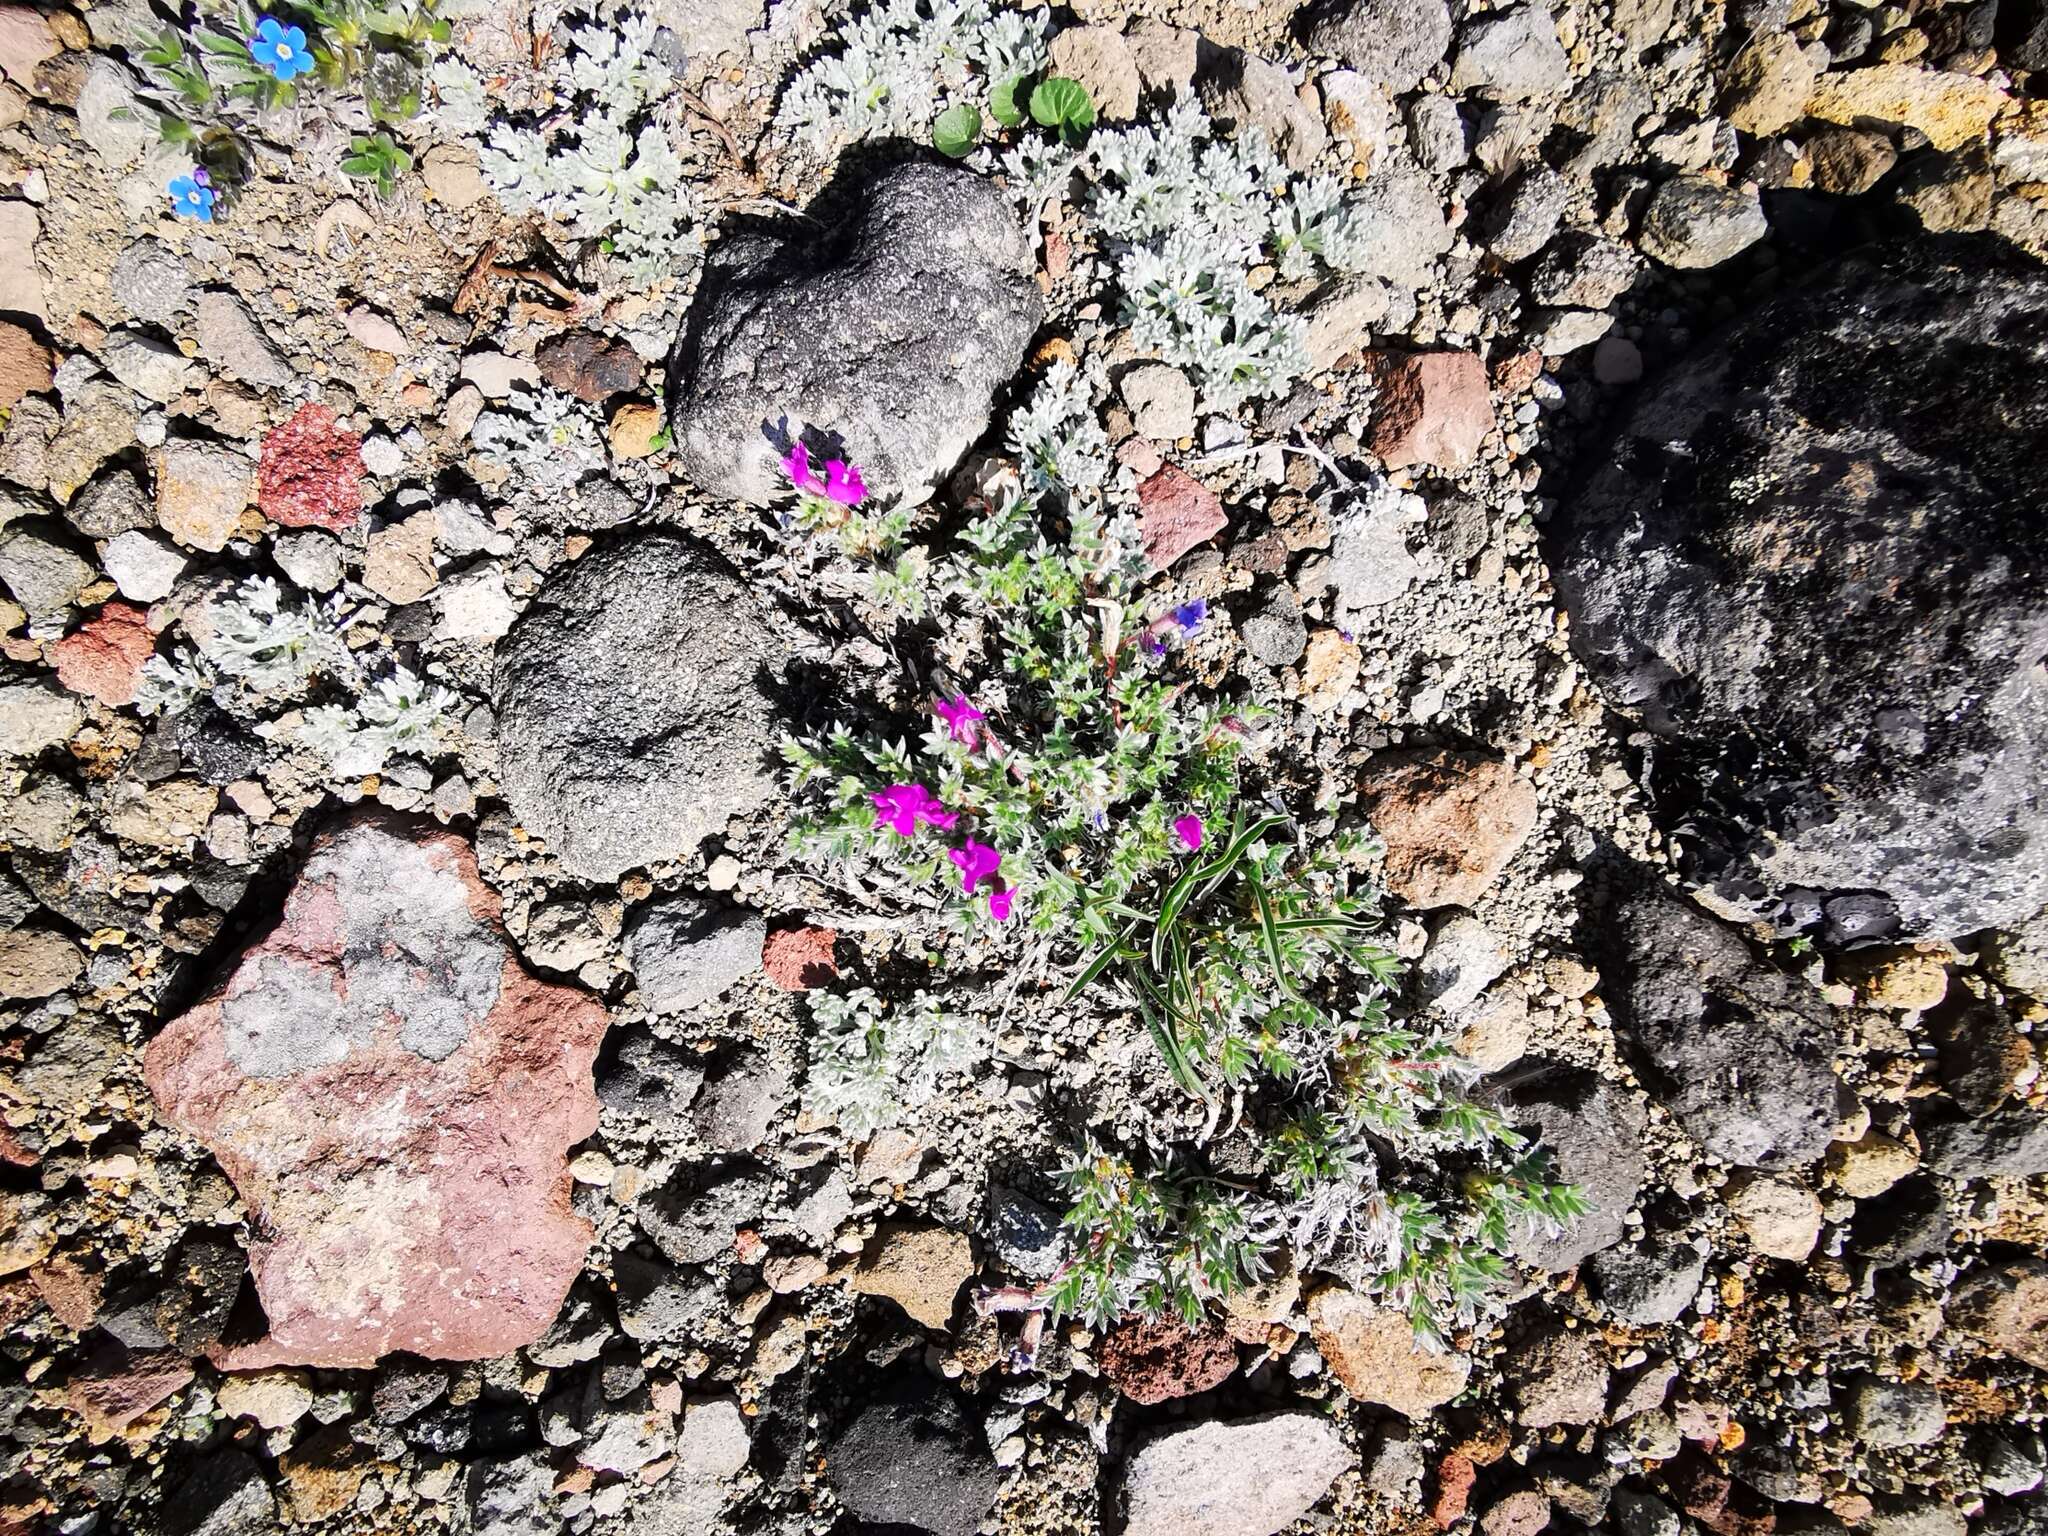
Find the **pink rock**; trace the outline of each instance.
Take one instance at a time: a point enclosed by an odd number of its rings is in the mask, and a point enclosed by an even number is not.
[[[236,1371],[280,1364],[359,1368],[400,1349],[436,1359],[492,1358],[532,1342],[549,1326],[583,1261],[593,1230],[571,1211],[567,1150],[597,1128],[591,1064],[607,1020],[601,1005],[579,991],[531,978],[518,965],[467,842],[430,822],[372,810],[353,814],[319,837],[274,929],[204,1001],[166,1027],[145,1049],[145,1077],[166,1120],[207,1145],[248,1203],[257,1233],[250,1264],[270,1332],[256,1343],[216,1346],[216,1363]]]
[[[783,991],[800,992],[828,983],[839,974],[834,954],[838,936],[836,930],[805,926],[769,933],[763,946],[763,967],[770,981]]]
[[[68,689],[116,707],[134,702],[142,668],[155,650],[156,637],[149,627],[145,609],[119,602],[109,602],[75,632],[55,642],[50,651],[59,681]]]
[[[1475,353],[1444,350],[1392,358],[1379,354],[1375,368],[1378,391],[1369,445],[1389,470],[1423,464],[1453,470],[1471,465],[1494,422],[1485,367]]]
[[[1217,495],[1174,465],[1166,464],[1136,486],[1140,509],[1140,532],[1147,561],[1156,570],[1164,571],[1185,554],[1227,527],[1227,520]]]
[[[85,1421],[89,1440],[97,1444],[121,1434],[192,1381],[195,1373],[189,1363],[173,1350],[133,1353],[114,1345],[97,1352],[66,1385],[63,1401]]]

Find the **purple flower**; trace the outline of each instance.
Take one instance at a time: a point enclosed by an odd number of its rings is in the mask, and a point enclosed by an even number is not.
[[[957,819],[957,813],[945,811],[942,805],[922,783],[897,784],[871,795],[871,799],[877,810],[877,825],[888,827],[902,837],[912,837],[920,821],[949,831]]]
[[[1174,623],[1178,625],[1184,635],[1192,636],[1206,617],[1207,604],[1205,599],[1198,598],[1174,608],[1171,615]]]
[[[948,857],[963,873],[963,892],[972,895],[981,879],[995,875],[1001,861],[1001,855],[991,847],[969,838],[963,847],[949,851]]]
[[[866,488],[859,469],[841,460],[827,461],[824,494],[830,500],[849,508],[855,507],[867,496]]]
[[[822,479],[811,469],[808,446],[798,439],[784,457],[782,463],[794,486],[800,493],[820,497],[849,508],[857,506],[867,493],[859,469],[841,460],[829,460],[825,466],[825,475]]]
[[[1007,921],[1011,914],[1015,893],[1013,889],[1005,887],[999,889],[993,888],[989,891],[987,899],[991,918],[998,923]]]
[[[1171,824],[1173,830],[1189,851],[1197,851],[1202,847],[1204,839],[1204,824],[1199,816],[1190,814],[1175,819]]]
[[[810,469],[808,446],[798,439],[781,461],[796,490],[806,494],[823,495],[826,489],[825,482],[817,477]]]
[[[985,720],[985,716],[963,695],[957,695],[950,701],[939,700],[934,703],[935,712],[946,723],[952,740],[966,745],[971,749],[976,746],[979,737],[974,722]]]
[[[248,44],[250,56],[280,82],[289,82],[297,75],[313,70],[314,62],[304,31],[296,26],[287,26],[267,15],[258,22],[255,36]]]

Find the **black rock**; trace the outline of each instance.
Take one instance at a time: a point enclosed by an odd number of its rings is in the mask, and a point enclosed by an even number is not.
[[[1592,1278],[1601,1300],[1617,1318],[1639,1327],[1674,1323],[1698,1294],[1704,1275],[1705,1259],[1691,1244],[1672,1237],[1656,1235],[1643,1244],[1611,1248],[1591,1259]]]
[[[694,1054],[651,1035],[636,1032],[625,1039],[611,1064],[601,1067],[597,1078],[597,1094],[604,1107],[653,1122],[658,1131],[676,1132],[686,1123],[688,1107],[700,1088],[705,1073]]]
[[[2048,526],[2040,473],[2048,438],[2048,271],[1997,239],[1920,239],[1869,248],[1761,305],[1650,388],[1574,503],[1556,563],[1579,656],[1613,703],[1658,737],[1699,880],[1765,916],[1794,889],[1874,904],[1839,926],[1860,936],[1949,937],[2019,921],[2048,904],[2048,685],[2041,682],[2039,636],[2048,624]]]
[[[1823,1008],[1804,985],[1758,961],[1738,937],[1659,886],[1633,892],[1594,923],[1593,948],[1600,954],[1611,1008],[1624,1034],[1649,1060],[1674,1118],[1711,1153],[1738,1166],[1779,1168],[1804,1164],[1825,1153],[1837,1120],[1838,1081],[1831,1067],[1836,1035]]]
[[[990,1511],[1003,1479],[980,1435],[945,1385],[920,1375],[900,1377],[880,1398],[869,1403],[835,1441],[826,1455],[827,1476],[841,1503],[859,1519],[877,1524],[906,1526],[938,1536],[970,1536]]]
[[[2002,0],[1997,9],[1994,27],[2001,63],[2026,70],[2048,69],[2048,0]]]
[[[471,1437],[472,1415],[469,1407],[443,1404],[418,1412],[404,1424],[404,1434],[408,1442],[424,1450],[441,1455],[455,1455],[467,1450]]]
[[[242,1450],[229,1447],[200,1460],[172,1489],[165,1500],[159,1518],[165,1536],[261,1536],[277,1529],[275,1499],[255,1459]]]
[[[1915,1176],[1901,1181],[1883,1194],[1860,1202],[1847,1239],[1850,1251],[1883,1267],[1912,1263],[1943,1250],[1953,1230],[1945,1194],[1936,1180]]]
[[[1950,1121],[1922,1127],[1926,1149],[1923,1165],[1937,1173],[1962,1180],[1997,1177],[2026,1177],[2048,1172],[2048,1114],[2014,1106],[1975,1119]]]
[[[441,1397],[448,1387],[446,1372],[440,1366],[396,1355],[383,1361],[372,1397],[372,1408],[378,1422],[389,1425],[404,1424]]]
[[[1514,1093],[1508,1113],[1513,1123],[1534,1133],[1554,1160],[1556,1177],[1577,1186],[1590,1205],[1589,1211],[1554,1238],[1525,1232],[1518,1235],[1514,1252],[1525,1264],[1552,1272],[1566,1269],[1621,1240],[1624,1218],[1642,1188],[1646,1169],[1643,1146],[1648,1114],[1641,1100],[1576,1068],[1558,1067]]]

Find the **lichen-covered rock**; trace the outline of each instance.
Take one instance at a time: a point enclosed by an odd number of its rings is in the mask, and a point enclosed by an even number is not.
[[[830,446],[861,467],[869,492],[916,502],[944,476],[985,428],[996,392],[1008,384],[1044,311],[1030,246],[1006,199],[986,180],[959,168],[908,162],[884,172],[863,191],[857,216],[818,242],[736,234],[718,244],[672,358],[668,391],[676,452],[691,477],[706,490],[760,504],[789,491],[778,461],[793,437]]]
[[[1578,497],[1557,566],[1579,656],[1613,702],[1665,743],[1657,757],[1683,784],[1698,877],[1726,902],[1831,940],[1959,935],[2025,920],[2048,901],[2048,696],[2039,637],[2048,627],[2048,521],[2039,516],[2041,464],[2048,440],[2048,280],[2039,265],[1995,241],[1926,240],[1872,247],[1775,300],[1662,377]]]
[[[566,871],[579,878],[606,882],[637,866],[683,856],[736,815],[756,808],[773,788],[775,715],[768,684],[780,650],[753,595],[711,550],[682,535],[653,531],[608,544],[552,574],[499,646],[496,674],[500,751],[506,795],[523,825],[546,840]]]
[[[253,1369],[278,1363],[358,1368],[396,1350],[445,1359],[491,1358],[534,1341],[551,1322],[583,1260],[592,1228],[570,1212],[566,1150],[597,1126],[590,1066],[606,1022],[602,1006],[579,992],[535,980],[519,968],[467,843],[433,824],[374,811],[355,813],[321,836],[285,903],[282,920],[203,1001],[165,1028],[145,1049],[145,1077],[166,1120],[210,1148],[249,1205],[258,1233],[249,1262],[270,1328],[265,1338],[216,1350],[224,1368]]]
[[[1268,1536],[1291,1526],[1313,1507],[1354,1458],[1337,1429],[1316,1412],[1276,1412],[1236,1421],[1215,1420],[1165,1429],[1136,1448],[1123,1475],[1127,1536]]]

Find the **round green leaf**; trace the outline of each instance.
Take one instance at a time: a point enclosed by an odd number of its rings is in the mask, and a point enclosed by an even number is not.
[[[1039,83],[1032,92],[1029,104],[1031,116],[1041,126],[1060,130],[1065,135],[1075,135],[1093,125],[1095,115],[1092,102],[1085,88],[1077,81],[1063,77],[1051,77]]]
[[[1026,119],[1026,110],[1017,102],[1017,94],[1023,84],[1023,76],[1012,76],[997,82],[991,90],[990,99],[990,110],[997,122],[1006,128],[1018,128]]]
[[[940,114],[933,129],[933,145],[942,153],[954,158],[964,157],[974,148],[981,131],[981,113],[973,105],[964,103],[955,106]]]

